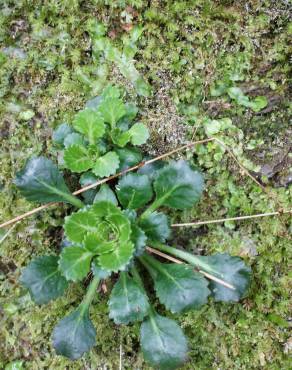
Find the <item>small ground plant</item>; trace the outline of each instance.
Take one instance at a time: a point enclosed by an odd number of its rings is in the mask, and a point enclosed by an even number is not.
[[[218,254],[211,256],[196,256],[165,244],[171,237],[170,222],[166,214],[160,210],[169,208],[183,210],[193,206],[200,198],[204,187],[203,176],[183,160],[144,166],[135,173],[129,173],[121,177],[113,189],[106,185],[102,185],[93,200],[92,204],[86,204],[70,193],[62,174],[51,160],[41,157],[30,160],[26,166],[17,176],[15,182],[22,194],[29,200],[43,203],[48,202],[62,201],[70,203],[79,209],[65,218],[63,247],[59,256],[47,255],[35,258],[22,272],[21,283],[28,289],[33,300],[38,304],[44,304],[63,295],[70,282],[82,281],[90,274],[92,278],[84,298],[77,308],[60,321],[53,330],[52,339],[56,353],[74,360],[79,358],[94,346],[96,331],[90,319],[89,307],[97,292],[100,281],[113,277],[117,280],[110,295],[108,304],[110,317],[117,324],[128,324],[137,321],[142,322],[140,329],[140,341],[145,360],[152,366],[162,369],[172,369],[180,366],[187,360],[188,346],[184,333],[175,321],[159,314],[150,300],[153,295],[148,282],[149,277],[153,283],[155,295],[164,306],[173,313],[180,313],[193,309],[197,309],[207,302],[209,295],[220,301],[238,301],[245,293],[248,287],[250,276],[250,268],[246,266],[240,258],[224,254]],[[150,255],[147,250],[148,246],[181,259],[184,264],[164,263]],[[222,285],[222,281],[231,284],[231,288]]]

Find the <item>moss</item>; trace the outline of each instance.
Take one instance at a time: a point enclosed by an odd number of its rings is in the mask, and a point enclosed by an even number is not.
[[[153,135],[148,151],[154,153],[173,148],[188,139],[205,137],[210,120],[232,118],[232,125],[216,134],[234,149],[241,161],[258,171],[255,175],[261,177],[260,167],[268,163],[273,169],[272,174],[263,179],[278,200],[273,201],[240,172],[230,157],[214,143],[198,147],[186,156],[205,171],[207,187],[203,200],[193,209],[182,213],[172,212],[174,220],[186,221],[264,212],[291,205],[291,191],[288,187],[289,158],[282,161],[287,149],[289,107],[288,102],[288,39],[289,35],[288,4],[284,1],[213,1],[209,0],[140,2],[136,0],[112,1],[95,0],[84,2],[75,0],[40,2],[7,1],[0,6],[0,39],[2,47],[0,53],[0,111],[1,169],[0,221],[7,220],[34,207],[19,197],[11,182],[16,172],[32,154],[51,155],[51,131],[59,122],[68,121],[98,89],[101,78],[91,54],[91,44],[87,23],[97,19],[106,24],[116,46],[122,47],[121,37],[125,34],[125,21],[143,25],[144,33],[137,44],[136,67],[153,86],[154,95],[146,99],[137,97],[134,88],[108,63],[108,80],[123,84],[127,93],[141,107],[141,118],[146,121]],[[289,270],[288,262],[291,257],[289,233],[291,226],[288,216],[279,217],[174,231],[174,244],[201,254],[225,251],[243,256],[253,269],[253,282],[248,296],[239,304],[230,305],[211,302],[201,310],[182,315],[179,319],[190,340],[190,359],[184,369],[288,369]],[[118,368],[121,348],[124,369],[149,368],[143,361],[138,344],[139,326],[117,327],[107,318],[107,294],[103,294],[92,308],[91,315],[98,333],[96,347],[82,359],[72,363],[54,354],[50,342],[51,331],[56,322],[80,302],[84,288],[81,284],[72,286],[65,297],[43,307],[36,307],[18,283],[20,269],[35,255],[58,252],[58,231],[67,207],[59,207],[41,213],[18,224],[8,238],[1,244],[0,259],[1,328],[0,337],[0,367],[14,360],[23,360],[26,369],[46,369]],[[269,101],[267,109],[257,114],[235,104],[224,91],[220,96],[214,96],[211,90],[220,83],[238,86],[250,97],[265,95]]]

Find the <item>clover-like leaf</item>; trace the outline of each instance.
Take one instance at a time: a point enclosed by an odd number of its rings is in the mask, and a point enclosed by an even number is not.
[[[149,308],[148,298],[143,290],[138,283],[125,272],[122,272],[119,279],[115,285],[111,293],[109,303],[109,317],[114,320],[115,324],[127,324],[131,322],[143,320],[147,313]]]
[[[65,223],[64,227],[65,233],[67,237],[70,241],[78,243],[82,243],[86,234],[92,232],[96,232],[96,225],[97,221],[94,214],[87,210],[83,210],[73,213],[69,216],[65,217]]]
[[[72,127],[65,123],[64,123],[60,125],[53,131],[52,139],[55,145],[64,146],[64,144],[65,138],[73,132]]]
[[[49,256],[42,256],[35,259],[23,270],[20,280],[21,284],[26,287],[29,291],[32,298],[37,304],[44,304],[63,295],[64,292],[68,285],[67,280],[63,277],[58,269],[58,257],[51,255]]]
[[[149,132],[146,126],[142,123],[137,123],[133,125],[128,132],[130,133],[131,139],[131,143],[134,145],[140,145],[145,144],[149,137]]]
[[[126,111],[124,103],[118,98],[113,97],[109,97],[102,100],[100,104],[98,109],[101,113],[103,117],[105,122],[110,124],[113,129],[120,118],[121,119],[126,113]]]
[[[103,118],[97,111],[89,108],[84,109],[84,110],[77,113],[73,121],[73,127],[79,132],[86,136],[91,144],[94,144],[98,138],[100,138],[104,135],[105,131],[105,126]]]
[[[201,197],[204,185],[203,178],[199,172],[192,169],[187,162],[183,160],[175,162],[174,161],[160,170],[158,175],[154,183],[154,187],[156,194],[157,202],[160,206],[162,205],[181,210],[192,207]]]
[[[67,168],[74,172],[80,173],[88,170],[94,166],[94,163],[90,156],[88,151],[84,146],[76,144],[74,144],[65,149],[64,154],[64,161]]]
[[[64,140],[64,144],[65,148],[67,148],[73,145],[79,145],[84,146],[85,142],[83,136],[77,133],[74,132],[67,135]]]
[[[96,337],[96,331],[89,317],[89,312],[88,307],[85,307],[81,304],[78,308],[60,321],[54,329],[52,337],[53,342],[53,346],[55,349],[57,354],[67,357],[72,360],[75,360],[81,357],[84,353],[88,351],[95,345]]]
[[[139,208],[148,203],[151,199],[153,195],[152,187],[149,178],[145,175],[140,175],[136,173],[129,173],[121,178],[118,183],[116,187],[116,191],[118,198],[120,202],[124,208],[135,209]]]
[[[111,175],[115,173],[119,166],[120,161],[118,156],[115,152],[111,151],[100,157],[96,160],[96,161],[92,171],[96,175],[102,177],[106,177]]]
[[[174,313],[178,313],[192,309],[197,309],[207,302],[207,298],[211,293],[208,288],[208,281],[199,273],[194,271],[190,266],[174,264],[162,264],[152,257],[147,255],[142,257],[146,264],[151,266],[150,273],[155,269],[155,274],[152,274],[155,286],[156,293],[161,303],[163,303],[167,309]]]
[[[116,205],[118,204],[118,202],[115,194],[110,188],[107,184],[102,184],[99,191],[97,193],[95,197],[93,202],[95,203],[101,201],[107,201],[112,203]]]
[[[187,342],[183,332],[179,326],[175,321],[157,314],[153,312],[147,320],[142,323],[140,331],[141,348],[145,359],[152,366],[164,370],[172,370],[182,365],[187,359],[187,353],[188,349]]]
[[[14,182],[24,197],[29,201],[45,203],[50,202],[67,202],[81,208],[83,206],[82,202],[71,194],[63,178],[62,174],[54,163],[50,160],[44,157],[36,157],[29,160],[23,169],[17,173]]]
[[[76,281],[81,280],[87,275],[90,270],[90,264],[92,257],[92,253],[86,249],[82,247],[76,246],[70,246],[63,249],[60,255],[59,264],[59,268],[62,273],[66,278],[68,280]]]
[[[147,236],[151,241],[163,242],[169,238],[171,233],[167,216],[160,212],[156,212],[156,211],[152,213],[141,219],[139,224]]]
[[[123,271],[131,259],[133,255],[134,250],[134,246],[132,242],[128,242],[118,246],[118,248],[114,249],[112,252],[100,255],[98,259],[100,265],[103,269],[110,270],[116,272],[120,270]]]
[[[142,155],[140,150],[136,148],[126,147],[122,149],[116,148],[115,151],[118,155],[120,160],[120,164],[119,169],[121,171],[133,166],[142,161]]]
[[[210,282],[209,286],[213,295],[214,295],[216,301],[237,301],[245,295],[250,283],[251,271],[250,267],[248,267],[240,257],[232,256],[225,254],[217,254],[210,256],[198,256],[197,258],[201,259],[205,263],[209,265],[217,274],[219,278],[230,284],[235,288],[234,290],[226,287],[212,280]]]

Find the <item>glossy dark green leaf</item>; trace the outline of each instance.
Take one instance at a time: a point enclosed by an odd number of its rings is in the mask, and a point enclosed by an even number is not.
[[[73,132],[73,131],[72,127],[65,123],[64,123],[60,125],[53,131],[52,139],[55,145],[63,146],[64,145],[64,141],[67,136]]]
[[[111,152],[108,152],[104,155],[98,158],[95,162],[94,166],[92,170],[95,175],[102,177],[106,177],[116,173],[116,171],[119,167],[119,165],[120,161],[118,155],[113,151],[109,151]]]
[[[158,175],[160,170],[166,165],[166,162],[164,162],[160,160],[143,166],[137,171],[137,173],[148,176],[150,180],[154,180]],[[147,160],[151,158],[146,158]]]
[[[119,181],[116,187],[116,191],[118,198],[120,202],[124,208],[135,209],[139,208],[148,203],[151,199],[153,195],[152,187],[149,178],[145,175],[141,175],[134,173],[129,173],[122,177]]]
[[[42,256],[35,259],[23,270],[20,280],[21,284],[26,287],[29,291],[32,298],[37,304],[44,304],[63,295],[64,292],[68,285],[67,280],[63,277],[58,269],[58,257],[50,255],[51,256]]]
[[[217,254],[210,256],[198,256],[198,258],[209,265],[212,269],[218,273],[218,277],[228,283],[234,286],[236,290],[233,290],[211,280],[209,286],[214,296],[216,301],[237,301],[243,297],[246,293],[250,283],[251,274],[251,270],[249,266],[247,266],[241,258],[228,255],[229,254]]]
[[[152,366],[161,370],[172,370],[182,365],[187,359],[187,352],[188,350],[186,337],[185,337],[183,332],[179,326],[175,321],[165,317],[163,317],[155,313],[151,315],[147,320],[142,323],[140,331],[140,338],[142,351],[145,359]]]
[[[88,351],[95,345],[96,337],[96,331],[89,317],[88,307],[85,307],[81,304],[78,308],[60,321],[54,329],[52,337],[53,342],[53,346],[55,349],[57,354],[64,356],[72,360],[75,360],[81,357],[84,353]]]
[[[81,187],[86,187],[84,186],[90,185],[97,182],[98,181],[98,177],[94,175],[91,171],[89,171],[82,174],[79,180]],[[84,202],[87,204],[92,204],[94,200],[95,196],[97,192],[96,188],[94,188],[86,191],[81,194],[84,199]]]
[[[109,303],[109,317],[114,320],[115,324],[127,324],[131,322],[143,320],[147,313],[149,308],[148,298],[145,293],[136,281],[132,278],[126,273],[122,272],[119,279],[115,285],[111,293]]]
[[[134,244],[135,250],[135,256],[140,256],[144,253],[146,245],[147,238],[145,232],[139,227],[134,223],[132,223],[131,228],[132,228],[131,239]]]
[[[133,166],[141,162],[142,160],[142,155],[140,150],[136,148],[126,147],[122,149],[116,148],[115,151],[118,155],[120,160],[120,164],[119,169],[121,171]]]
[[[145,258],[156,271],[155,276],[153,276],[156,293],[161,303],[163,303],[167,309],[174,313],[178,313],[192,309],[197,309],[207,302],[207,299],[210,293],[211,293],[208,288],[208,282],[200,273],[196,272],[190,267],[183,264],[180,265],[176,264],[162,264],[150,256],[146,256]]]
[[[198,172],[192,169],[188,163],[182,159],[176,162],[172,162],[167,166],[160,170],[158,175],[154,183],[154,188],[160,205],[164,205],[173,208],[182,210],[193,206],[200,198],[203,192],[204,184],[202,175]]]
[[[118,202],[114,192],[113,192],[107,184],[102,184],[100,187],[100,188],[95,197],[93,202],[95,203],[101,201],[107,201],[112,203],[116,205],[118,205]]]
[[[142,219],[141,219],[139,224],[149,239],[149,240],[163,242],[170,237],[171,232],[167,216],[160,212],[155,211],[149,215]]]
[[[64,140],[64,144],[65,148],[67,148],[73,145],[79,145],[83,146],[85,145],[85,141],[82,135],[74,132],[67,135]]]
[[[81,280],[87,275],[90,270],[90,266],[92,255],[89,251],[82,247],[76,246],[70,246],[63,249],[60,255],[59,264],[59,269],[66,278],[68,280],[76,281]]]
[[[65,149],[64,154],[64,161],[67,168],[74,172],[80,173],[88,170],[94,166],[94,162],[90,156],[89,152],[88,151],[84,146],[76,144],[74,144]]]
[[[75,205],[79,203],[82,208],[82,204],[77,198],[72,196],[63,178],[62,174],[54,163],[50,160],[44,157],[37,157],[29,160],[23,169],[19,172],[17,174],[14,182],[24,197],[29,201],[45,203],[50,202],[58,202],[58,201],[71,203]]]
[[[86,136],[91,144],[94,144],[98,138],[100,138],[104,135],[105,131],[105,126],[103,118],[97,111],[92,109],[87,108],[77,113],[73,121],[73,125],[76,130]]]

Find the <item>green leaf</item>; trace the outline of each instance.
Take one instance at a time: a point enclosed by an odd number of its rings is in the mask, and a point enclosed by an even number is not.
[[[64,140],[64,144],[65,148],[67,148],[73,145],[79,145],[84,146],[85,142],[83,136],[77,133],[74,133],[74,132],[67,135]]]
[[[124,103],[120,99],[116,98],[105,98],[107,99],[103,99],[98,108],[99,112],[101,112],[105,122],[108,123],[114,128],[119,119],[121,119],[126,113],[126,111]]]
[[[90,144],[94,144],[98,138],[100,138],[104,135],[105,131],[105,126],[104,121],[101,115],[97,111],[92,109],[87,108],[82,111],[76,114],[73,123],[74,128],[79,132],[85,135],[89,139]]]
[[[127,131],[125,132],[118,128],[116,128],[112,130],[111,135],[112,140],[114,144],[118,145],[118,146],[123,148],[131,139],[131,135],[130,131]]]
[[[65,217],[65,223],[64,228],[66,237],[71,241],[78,243],[82,243],[86,234],[90,232],[96,232],[96,225],[97,221],[95,215],[90,212],[91,211],[85,210],[80,210],[80,211],[73,213],[69,216]]]
[[[32,298],[37,304],[44,304],[63,295],[64,292],[68,285],[67,280],[63,277],[58,269],[58,256],[42,256],[35,259],[23,270],[20,280],[21,284],[26,287],[29,291]]]
[[[156,194],[157,202],[159,206],[164,205],[173,208],[182,210],[193,206],[200,198],[202,194],[204,185],[203,178],[201,174],[191,168],[187,162],[183,160],[180,160],[176,162],[172,161],[169,165],[161,169],[154,183],[154,187]]]
[[[116,191],[118,198],[120,202],[124,208],[135,209],[139,208],[148,203],[151,199],[153,195],[152,187],[149,178],[145,175],[140,175],[136,173],[129,173],[121,178],[118,183],[116,187]]]
[[[137,123],[133,125],[128,132],[129,133],[130,133],[132,145],[140,145],[145,144],[149,137],[149,132],[146,126],[142,123]]]
[[[87,275],[90,270],[90,264],[92,257],[92,253],[82,247],[76,246],[68,247],[63,249],[60,255],[59,264],[59,268],[62,273],[66,278],[68,280],[76,281],[81,280]]]
[[[155,179],[158,175],[160,170],[165,166],[166,162],[160,160],[152,163],[147,164],[141,167],[137,172],[137,173],[145,175],[147,175],[151,181]],[[146,158],[147,160],[151,158]]]
[[[120,96],[120,91],[118,87],[113,85],[109,85],[105,87],[101,95],[102,99],[113,98],[118,99]]]
[[[260,111],[268,105],[268,101],[266,97],[264,96],[259,96],[257,97],[251,101],[250,105],[251,109],[255,112],[259,112]]]
[[[103,156],[98,158],[96,161],[92,171],[98,176],[103,177],[107,177],[115,173],[119,166],[120,161],[118,156],[115,152],[111,151],[110,151]]]
[[[148,237],[151,241],[156,241],[163,242],[170,237],[171,232],[167,216],[162,213],[158,212],[154,212],[141,219],[139,224]]]
[[[134,250],[134,246],[132,242],[128,242],[117,246],[119,247],[109,253],[104,254],[100,255],[98,259],[99,263],[100,266],[104,269],[116,272],[120,270],[124,270],[127,265],[131,259],[133,255]]]
[[[67,357],[72,360],[75,360],[81,357],[84,353],[88,351],[95,345],[96,337],[96,331],[89,317],[89,312],[87,307],[85,310],[82,304],[74,311],[60,321],[54,329],[52,338],[53,340],[53,345],[55,349],[57,354]]]
[[[88,170],[94,166],[94,161],[90,158],[88,150],[83,146],[75,144],[74,144],[65,149],[64,154],[64,161],[67,168],[74,172],[80,173]]]
[[[118,155],[120,160],[120,163],[119,170],[122,171],[139,163],[142,161],[142,155],[140,150],[136,148],[126,147],[122,149],[116,148],[115,151]]]
[[[142,257],[150,266],[156,270],[155,276],[153,276],[156,293],[161,303],[163,303],[167,309],[174,313],[178,313],[193,309],[197,309],[207,302],[207,299],[210,293],[211,293],[208,288],[208,281],[199,273],[194,271],[190,266],[174,264],[162,264],[150,256]]]
[[[109,303],[109,317],[114,320],[115,324],[127,324],[131,322],[140,321],[145,317],[149,309],[149,305],[148,298],[145,293],[137,282],[126,273],[122,272],[119,279],[115,285],[111,293]]]
[[[83,206],[82,202],[76,197],[72,196],[63,178],[62,174],[54,163],[50,160],[44,157],[37,157],[29,160],[23,169],[17,173],[14,183],[18,188],[23,196],[29,201],[45,203],[50,202],[67,202],[79,207]]]
[[[95,203],[98,202],[103,201],[107,201],[113,203],[114,205],[118,205],[118,202],[115,194],[110,188],[107,184],[102,184],[100,187],[100,189],[96,195],[93,202]]]
[[[216,301],[237,301],[245,295],[250,283],[251,271],[250,267],[246,266],[242,259],[238,257],[231,256],[227,254],[217,254],[210,256],[196,256],[200,259],[205,263],[207,263],[213,270],[217,272],[219,278],[232,285],[235,287],[235,291],[211,280],[209,286],[214,296]]]
[[[95,277],[99,278],[100,279],[104,279],[108,278],[111,274],[111,271],[106,270],[101,268],[98,263],[98,259],[96,258],[95,257],[92,261],[92,264],[91,269]]]
[[[52,140],[55,145],[63,146],[64,145],[64,141],[67,136],[73,132],[72,127],[65,123],[64,123],[60,125],[53,131]]]
[[[141,256],[144,252],[146,245],[147,238],[145,232],[139,227],[134,223],[133,222],[131,226],[132,230],[131,239],[134,244],[135,250],[135,256]]]
[[[142,323],[140,331],[140,338],[142,350],[145,360],[150,363],[150,365],[161,370],[172,370],[182,365],[187,359],[187,341],[181,329],[175,321],[159,315],[155,313],[150,315],[148,319]]]

